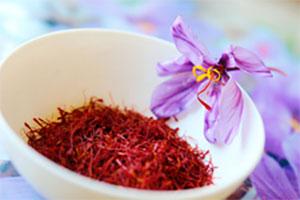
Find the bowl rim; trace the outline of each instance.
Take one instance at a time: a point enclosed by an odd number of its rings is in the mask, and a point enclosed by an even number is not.
[[[138,197],[142,199],[167,198],[174,197],[174,199],[181,198],[206,197],[225,192],[227,188],[232,187],[242,182],[254,169],[256,165],[259,161],[263,152],[265,139],[263,121],[255,105],[247,93],[241,87],[245,101],[249,102],[252,111],[261,125],[261,140],[258,140],[255,146],[256,150],[256,155],[251,165],[247,165],[248,167],[243,176],[236,178],[234,178],[222,185],[212,185],[196,188],[172,191],[138,189],[115,185],[101,181],[94,180],[88,177],[86,177],[61,166],[53,161],[40,154],[28,145],[18,135],[9,125],[2,113],[2,109],[0,107],[0,125],[4,138],[7,139],[16,144],[17,147],[33,161],[38,165],[46,170],[67,181],[79,187],[82,187],[97,193],[101,192],[102,193],[119,198],[123,197],[124,198],[134,199]],[[103,34],[104,33],[115,34],[132,37],[143,40],[147,40],[159,43],[162,45],[169,46],[170,48],[174,48],[174,44],[165,40],[143,34],[125,31],[111,29],[93,28],[81,28],[79,29],[72,29],[53,32],[34,38],[22,44],[14,49],[11,54],[7,55],[2,61],[0,65],[0,73],[8,60],[15,54],[29,45],[53,37],[61,35],[78,33],[91,32]]]

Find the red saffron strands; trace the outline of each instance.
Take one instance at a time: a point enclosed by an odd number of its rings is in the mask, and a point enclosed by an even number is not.
[[[166,124],[166,120],[156,120],[152,118],[144,116],[130,109],[121,109],[117,107],[106,106],[101,99],[91,99],[88,104],[70,111],[66,111],[58,107],[59,117],[54,121],[45,120],[38,118],[34,119],[36,126],[34,127],[24,123],[28,130],[26,134],[28,138],[28,144],[45,156],[57,163],[73,171],[97,180],[123,186],[143,189],[158,190],[176,190],[200,187],[212,184],[213,167],[211,161],[204,161],[207,157],[208,151],[204,152],[197,148],[193,148],[184,140],[178,136],[178,129],[172,129]]]

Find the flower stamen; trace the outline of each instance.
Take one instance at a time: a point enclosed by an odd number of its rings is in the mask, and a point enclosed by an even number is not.
[[[220,71],[212,66],[207,69],[200,65],[197,65],[193,67],[192,72],[193,74],[196,78],[196,82],[200,82],[206,79],[206,78],[213,81],[213,82],[217,82],[220,81],[221,77],[221,75]],[[199,75],[197,72],[198,71],[204,72],[203,73]]]
[[[300,123],[297,119],[293,118],[292,118],[290,122],[290,124],[293,130],[296,132],[300,133]]]
[[[197,98],[200,103],[208,110],[211,110],[211,106],[205,102],[205,101],[200,98],[200,95],[206,91],[210,86],[213,83],[211,82],[215,82],[215,83],[220,81],[222,76],[221,75],[220,71],[213,66],[212,66],[207,69],[200,65],[197,65],[193,67],[192,72],[193,74],[196,78],[196,82],[200,82],[206,80],[204,79],[208,79],[209,80],[207,84],[197,93]],[[199,71],[203,72],[202,74],[198,74],[197,71]]]
[[[210,75],[209,76],[208,78],[214,82],[219,82],[221,78],[221,74],[220,71],[212,67],[210,67],[209,69],[208,67],[208,72],[206,72]]]

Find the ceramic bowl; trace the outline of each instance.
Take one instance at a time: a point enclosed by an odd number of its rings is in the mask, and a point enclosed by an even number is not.
[[[0,74],[0,121],[1,135],[6,149],[13,163],[22,176],[38,191],[48,199],[173,199],[223,199],[235,190],[252,171],[262,155],[264,143],[264,132],[262,120],[253,102],[244,91],[245,107],[241,128],[233,143],[227,146],[218,146],[208,143],[203,137],[203,110],[199,104],[191,107],[184,116],[180,116],[179,122],[170,125],[180,127],[181,134],[191,135],[201,148],[210,150],[213,163],[217,168],[214,175],[214,184],[206,187],[177,191],[149,191],[122,187],[100,182],[81,176],[58,165],[44,157],[26,144],[26,139],[22,132],[24,122],[31,122],[33,117],[48,117],[55,112],[58,106],[73,106],[80,105],[88,97],[95,96],[103,98],[106,102],[110,102],[109,95],[113,96],[114,103],[124,106],[133,107],[146,115],[150,115],[149,108],[152,91],[163,79],[157,76],[155,68],[157,62],[172,58],[178,55],[177,51],[173,44],[159,39],[142,35],[110,30],[88,29],[52,33],[27,42],[18,48],[2,62]]]

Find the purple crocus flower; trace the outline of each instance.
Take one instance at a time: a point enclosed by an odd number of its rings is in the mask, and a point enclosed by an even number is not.
[[[253,185],[257,191],[258,196],[262,199],[272,199],[293,200],[300,199],[300,163],[299,159],[300,155],[300,150],[299,146],[300,142],[300,134],[293,134],[286,138],[283,143],[282,146],[285,158],[281,160],[276,160],[272,157],[267,154],[264,155],[260,163],[256,168],[254,172],[251,176],[251,180]]]
[[[252,96],[261,114],[265,124],[266,134],[266,138],[265,151],[279,158],[283,158],[283,154],[282,143],[289,135],[300,132],[300,103],[299,83],[299,79],[300,71],[293,70],[289,72],[288,78],[283,78],[279,76],[274,78],[274,82],[266,81],[262,82],[258,80],[256,84],[256,89],[252,92]]]
[[[176,115],[186,109],[191,102],[196,98],[207,110],[205,117],[205,123],[204,130],[207,140],[212,143],[223,144],[227,144],[231,142],[237,132],[241,121],[243,110],[243,98],[241,90],[235,81],[230,78],[229,71],[241,70],[253,74],[257,74],[270,77],[271,73],[270,69],[266,66],[262,60],[249,50],[238,46],[231,46],[229,51],[222,54],[220,58],[216,60],[212,59],[209,53],[204,46],[197,40],[192,32],[184,23],[181,17],[177,17],[172,27],[172,35],[176,46],[178,50],[182,55],[174,60],[159,63],[157,67],[158,75],[163,76],[173,75],[171,79],[164,82],[156,88],[153,94],[151,105],[152,112],[159,118],[167,118]]]
[[[255,29],[240,43],[248,48],[256,52],[263,60],[267,62],[269,66],[279,66],[284,70],[285,76],[274,76],[273,79],[258,79],[240,74],[234,77],[247,89],[261,114],[265,125],[266,138],[265,151],[270,154],[279,158],[283,158],[283,151],[281,145],[284,139],[295,132],[300,132],[300,101],[299,84],[300,66],[296,59],[291,55],[285,43],[274,33],[265,29]]]

